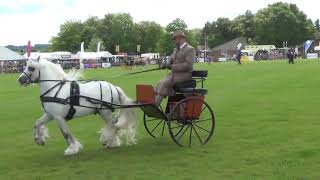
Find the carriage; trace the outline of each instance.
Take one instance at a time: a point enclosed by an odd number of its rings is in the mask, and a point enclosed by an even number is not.
[[[213,135],[215,124],[215,119],[213,111],[207,102],[205,102],[205,96],[207,93],[207,89],[204,89],[203,85],[208,73],[207,71],[192,71],[192,80],[175,84],[174,87],[176,95],[169,97],[165,109],[161,106],[157,107],[155,104],[155,95],[153,87],[150,85],[137,85],[136,90],[137,102],[144,113],[143,119],[144,125],[147,131],[152,137],[157,138],[164,136],[165,131],[169,132],[171,137],[176,144],[180,146],[188,146],[186,147],[202,145],[207,143]]]
[[[74,138],[68,129],[66,122],[74,118],[96,113],[100,115],[107,125],[99,131],[101,135],[99,139],[103,146],[110,148],[120,146],[121,142],[119,138],[124,134],[127,138],[127,144],[135,144],[135,126],[136,122],[133,108],[141,108],[144,113],[143,119],[144,125],[147,131],[152,137],[156,138],[164,135],[167,130],[174,142],[180,146],[194,146],[206,144],[213,135],[215,124],[215,120],[213,112],[211,108],[205,101],[207,90],[203,88],[204,82],[207,77],[208,71],[192,71],[192,80],[174,84],[174,89],[177,93],[169,98],[165,108],[155,105],[155,97],[154,88],[150,85],[136,85],[136,102],[129,99],[120,87],[115,86],[105,81],[91,80],[77,80],[78,75],[76,71],[72,71],[67,74],[58,66],[46,60],[38,58],[37,60],[29,60],[25,69],[18,79],[21,85],[26,86],[32,83],[39,83],[41,91],[40,99],[44,113],[36,122],[34,126],[34,140],[39,145],[44,145],[48,136],[45,124],[52,120],[56,120],[63,135],[68,144],[68,148],[65,151],[65,155],[71,155],[76,154],[81,150],[82,146],[78,140]],[[152,69],[150,70],[140,71],[139,73],[151,71],[159,69]],[[120,109],[115,117],[113,112],[117,109]]]

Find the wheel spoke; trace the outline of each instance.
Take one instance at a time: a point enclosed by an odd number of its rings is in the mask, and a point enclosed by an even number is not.
[[[191,125],[189,139],[189,149],[191,147],[192,137],[192,132],[193,128],[192,127],[194,126]]]
[[[184,125],[182,125],[182,128],[173,136],[175,137],[181,133],[184,128]]]
[[[172,129],[174,129],[185,126],[183,125],[179,125],[174,127],[170,128]]]
[[[156,120],[160,120],[157,118],[153,118],[155,119],[146,120],[146,122],[155,121]]]
[[[193,123],[198,123],[212,120],[212,118],[208,118],[208,119],[201,120],[193,121]]]
[[[154,129],[150,132],[153,133],[156,128],[163,122],[161,121],[153,128]]]
[[[189,128],[191,126],[189,125],[180,136],[177,140],[178,142]]]
[[[193,125],[203,130],[204,131],[208,132],[210,135],[210,131],[207,130],[202,127],[197,125],[198,124],[195,124]]]
[[[176,121],[170,121],[170,122],[175,124],[176,125],[181,125],[181,122],[180,124],[175,122]]]
[[[201,114],[207,107],[206,105],[201,111]]]
[[[163,136],[164,135],[165,123],[167,122],[163,121],[163,126],[161,135]]]
[[[202,145],[203,143],[203,142],[198,133],[194,127],[195,126],[191,125],[195,132],[198,138],[201,143]]]

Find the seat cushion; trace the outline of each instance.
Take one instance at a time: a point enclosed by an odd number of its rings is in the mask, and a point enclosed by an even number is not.
[[[206,70],[200,71],[196,70],[198,71],[194,70],[196,71],[192,71],[192,77],[196,77],[205,78],[208,76],[208,71]]]
[[[177,91],[179,93],[194,94],[206,95],[208,91],[206,90],[208,89],[198,88],[200,89],[190,88],[182,88]]]
[[[174,90],[179,91],[180,89],[187,88],[195,88],[196,86],[196,80],[190,80],[188,81],[180,82],[175,84],[174,86]]]

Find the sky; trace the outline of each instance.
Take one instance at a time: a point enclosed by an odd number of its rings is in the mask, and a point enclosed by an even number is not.
[[[56,36],[59,31],[59,26],[68,20],[79,20],[83,21],[92,16],[97,16],[101,18],[108,13],[119,13],[121,12],[130,13],[135,22],[148,20],[153,21],[165,26],[173,20],[177,18],[183,19],[187,24],[189,28],[202,28],[207,21],[213,21],[220,17],[226,17],[232,19],[250,9],[254,13],[268,5],[280,1],[278,0],[198,0],[194,1],[188,0],[183,1],[167,0],[75,0],[0,0],[0,45],[22,45],[26,44],[28,40],[32,40],[32,44],[38,44],[49,43],[52,36]],[[282,0],[282,2],[294,3],[314,21],[320,18],[320,0]]]

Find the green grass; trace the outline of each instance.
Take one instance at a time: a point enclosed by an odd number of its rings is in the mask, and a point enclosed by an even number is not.
[[[16,81],[18,74],[0,75],[0,179],[41,179],[138,179],[165,179],[245,179],[320,179],[320,148],[319,144],[320,134],[319,108],[320,102],[320,60],[302,60],[293,65],[288,65],[286,61],[271,62],[255,62],[238,65],[234,63],[197,64],[195,69],[209,69],[209,77],[205,84],[209,91],[206,100],[214,109],[216,117],[216,127],[214,137],[206,146],[199,148],[180,148],[167,136],[160,139],[152,139],[143,128],[142,112],[137,109],[138,119],[138,144],[130,147],[126,146],[105,151],[99,143],[97,131],[104,125],[99,116],[90,116],[74,120],[68,123],[73,134],[78,138],[85,148],[80,154],[72,157],[64,157],[62,152],[66,149],[66,144],[55,122],[49,122],[50,137],[43,148],[33,143],[32,128],[35,121],[42,113],[39,101],[39,90],[37,85],[26,88],[20,87]],[[111,82],[123,88],[131,97],[135,97],[135,84],[154,84],[165,75],[165,71],[157,71],[133,76],[121,77],[110,79]],[[100,79],[132,71],[114,68],[111,69],[85,70],[86,77]]]

